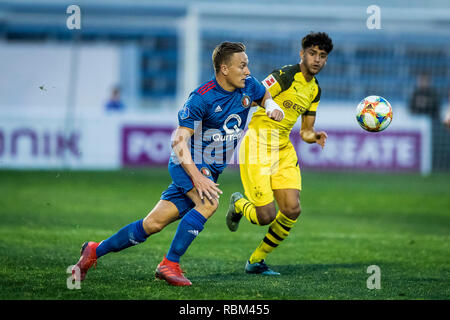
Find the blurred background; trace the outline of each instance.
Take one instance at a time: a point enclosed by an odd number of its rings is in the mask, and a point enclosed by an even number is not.
[[[273,69],[298,62],[302,38],[311,31],[326,31],[334,41],[334,48],[323,71],[317,76],[322,92],[315,128],[329,132],[327,145],[324,151],[300,141],[297,129],[291,134],[303,168],[318,170],[397,172],[416,172],[427,176],[432,172],[450,171],[450,131],[444,124],[450,105],[450,6],[447,0],[421,1],[313,1],[284,1],[247,0],[222,2],[204,1],[120,1],[18,1],[0,1],[0,169],[118,169],[128,167],[166,166],[170,152],[170,136],[177,124],[177,113],[193,89],[213,76],[211,56],[213,48],[222,41],[242,41],[246,45],[252,74],[262,81]],[[394,119],[390,127],[381,133],[365,133],[355,121],[355,108],[362,99],[370,95],[381,95],[393,106]]]

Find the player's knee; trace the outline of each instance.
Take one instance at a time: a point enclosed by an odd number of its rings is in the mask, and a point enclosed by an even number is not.
[[[301,212],[301,208],[299,203],[295,204],[293,204],[282,207],[280,207],[280,211],[287,217],[290,219],[295,220],[300,216]]]
[[[257,214],[258,224],[261,225],[267,225],[269,224],[275,219],[276,215],[276,214],[275,210],[257,210]]]
[[[197,204],[197,209],[204,213],[208,215],[207,219],[208,218],[214,214],[217,211],[219,204],[217,200],[208,201],[210,200],[205,200],[204,202],[198,205]]]
[[[258,216],[258,221],[259,225],[268,225],[275,219],[269,216]]]
[[[163,230],[165,226],[164,224],[160,223],[154,223],[153,226],[152,230],[152,234],[155,233],[157,233]]]
[[[164,228],[166,225],[166,224],[153,220],[155,219],[145,218],[143,221],[143,227],[146,233],[150,235],[151,234],[157,233],[164,229]]]

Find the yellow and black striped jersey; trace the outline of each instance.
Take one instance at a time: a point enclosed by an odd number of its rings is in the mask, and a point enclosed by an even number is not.
[[[249,124],[250,129],[258,130],[277,129],[279,132],[279,145],[282,146],[289,142],[289,135],[300,115],[315,115],[320,100],[321,90],[315,77],[307,83],[300,69],[300,64],[294,65],[288,65],[274,71],[267,77],[263,80],[263,84],[269,91],[273,99],[283,110],[285,115],[284,119],[280,122],[270,119],[265,113],[265,109],[259,106],[255,111]]]

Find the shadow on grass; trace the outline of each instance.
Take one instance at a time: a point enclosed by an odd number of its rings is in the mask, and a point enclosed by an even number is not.
[[[369,276],[366,272],[368,266],[378,263],[364,263],[360,262],[358,263],[336,263],[332,264],[328,263],[320,264],[307,264],[277,265],[273,264],[269,265],[271,269],[280,273],[281,273],[281,277],[288,276],[292,278],[301,277],[322,277],[327,274],[332,275],[339,275],[342,277],[354,277],[355,273],[361,274],[363,278]],[[197,270],[191,270],[190,276],[198,281],[205,280],[218,281],[216,280],[225,281],[229,280],[233,281],[246,279],[247,280],[251,278],[251,277],[278,278],[277,276],[269,276],[254,274],[246,274],[244,268],[243,264],[238,270],[234,269],[232,271],[228,269],[221,272],[210,273],[205,275],[197,274]]]
[[[342,269],[357,270],[361,270],[362,272],[366,272],[367,267],[375,263],[336,263],[332,264],[328,263],[329,264],[312,264],[290,265],[274,265],[272,268],[282,274],[290,275],[297,274],[314,273],[321,272],[319,273],[328,272],[336,272]]]

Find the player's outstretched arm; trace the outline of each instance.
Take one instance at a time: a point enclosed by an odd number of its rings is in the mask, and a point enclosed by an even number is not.
[[[326,143],[327,136],[326,132],[322,131],[317,132],[314,130],[315,116],[308,115],[306,116],[302,116],[302,121],[300,133],[302,140],[308,143],[317,143],[323,148],[325,145],[325,141]]]
[[[189,128],[181,126],[177,128],[172,141],[172,148],[180,163],[183,168],[190,177],[202,200],[203,200],[205,195],[210,200],[219,199],[219,194],[223,193],[218,187],[219,184],[214,183],[213,181],[207,178],[200,172],[192,159],[191,153],[187,143],[194,133],[194,129]]]

